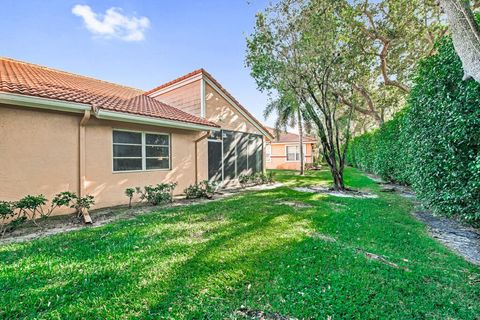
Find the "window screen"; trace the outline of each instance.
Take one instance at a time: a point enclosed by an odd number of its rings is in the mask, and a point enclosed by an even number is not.
[[[288,146],[286,147],[287,161],[299,161],[300,157],[299,152],[299,147],[297,146]]]
[[[167,134],[157,134],[138,132],[123,131],[113,130],[113,171],[135,171],[161,169],[170,169],[170,136]]]
[[[142,170],[142,134],[138,132],[114,131],[113,134],[113,171],[121,171]]]

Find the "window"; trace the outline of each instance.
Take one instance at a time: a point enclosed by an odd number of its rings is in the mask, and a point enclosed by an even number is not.
[[[266,162],[271,162],[271,145],[267,145],[266,148]]]
[[[113,130],[113,172],[124,171],[140,171],[145,170],[170,169],[170,136],[167,134],[158,134],[139,132]]]
[[[286,151],[287,161],[299,161],[300,159],[300,153],[299,146],[286,146]]]

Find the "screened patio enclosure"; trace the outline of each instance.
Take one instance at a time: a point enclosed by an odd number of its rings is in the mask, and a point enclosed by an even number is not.
[[[220,182],[233,180],[242,175],[261,172],[263,167],[263,140],[261,135],[252,134],[241,132],[223,130],[218,132],[213,132],[208,139],[208,177],[210,181]]]

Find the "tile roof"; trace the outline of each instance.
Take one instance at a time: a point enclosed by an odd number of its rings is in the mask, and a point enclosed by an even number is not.
[[[217,125],[204,119],[195,116],[144,95],[144,91],[137,89],[70,73],[7,58],[0,57],[0,92],[12,93],[66,101],[86,104],[90,104],[94,111],[101,109],[170,120],[216,127]]]
[[[241,104],[209,73],[205,69],[201,68],[184,75],[145,92],[145,95],[149,95],[157,91],[170,86],[181,81],[188,79],[199,74],[202,74],[208,78],[212,82],[229,98],[244,112],[259,126],[267,133],[272,133],[259,121]]]
[[[286,143],[299,142],[299,135],[294,133],[288,132],[280,132],[279,136],[277,137],[275,128],[267,127],[269,131],[275,138],[275,139],[271,141],[274,143]],[[304,143],[314,143],[318,141],[314,138],[310,136],[304,135],[303,139]]]

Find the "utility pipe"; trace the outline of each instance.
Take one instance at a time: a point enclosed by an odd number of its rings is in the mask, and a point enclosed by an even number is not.
[[[86,182],[86,125],[89,120],[91,116],[91,110],[85,110],[83,117],[80,122],[79,129],[79,197],[84,197],[86,194],[85,186]],[[79,212],[83,217],[85,223],[88,224],[94,223],[91,218],[87,209],[83,209],[82,212]]]

